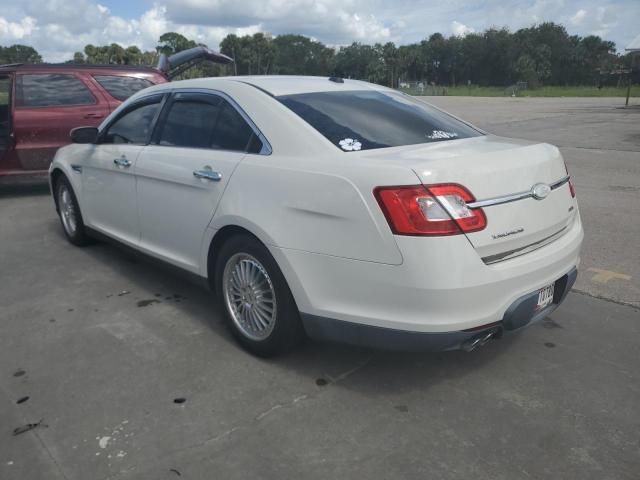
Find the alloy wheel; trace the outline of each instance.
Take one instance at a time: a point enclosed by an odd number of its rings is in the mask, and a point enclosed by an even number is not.
[[[76,233],[77,227],[77,222],[76,211],[71,192],[68,186],[63,184],[59,189],[59,208],[63,225],[67,233],[72,236]]]
[[[229,258],[224,269],[222,281],[226,307],[234,323],[242,334],[252,340],[257,341],[266,339],[272,332],[275,326],[277,311],[275,288],[272,281],[266,269],[256,258],[247,253],[237,253]]]

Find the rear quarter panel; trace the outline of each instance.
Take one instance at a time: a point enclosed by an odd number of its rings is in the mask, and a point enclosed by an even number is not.
[[[236,170],[222,198],[211,225],[213,229],[235,224],[248,228],[265,243],[277,247],[359,260],[397,265],[402,263],[403,259],[388,225],[373,195],[374,188],[381,185],[412,184],[420,183],[414,172],[409,168],[379,161],[375,162],[340,150],[278,101],[255,88],[239,82],[230,82],[223,88],[244,110],[270,142],[273,151],[271,155],[247,155]]]

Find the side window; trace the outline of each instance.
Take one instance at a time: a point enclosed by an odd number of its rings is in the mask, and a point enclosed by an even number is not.
[[[102,136],[101,143],[114,144],[146,144],[149,140],[153,126],[153,123],[159,108],[162,97],[158,96],[143,101],[134,105],[107,127],[107,129]]]
[[[161,145],[198,148],[211,148],[214,129],[218,120],[222,99],[218,96],[198,94],[183,94],[179,93],[175,97],[165,118],[157,143]]]
[[[238,151],[248,151],[250,141],[254,135],[252,129],[234,107],[223,99],[222,109],[213,136],[211,147],[215,149]]]
[[[10,102],[11,82],[11,78],[7,75],[0,75],[0,157],[9,144],[10,124],[10,110],[9,106]]]
[[[95,99],[85,84],[79,79],[72,75],[66,74],[23,74],[17,75],[16,92],[16,107],[41,107],[62,106],[83,105],[96,104]]]
[[[263,144],[259,137],[254,133],[251,138],[247,151],[248,153],[257,154],[261,152],[263,147]]]
[[[111,96],[118,100],[123,101],[139,91],[154,84],[146,79],[128,76],[106,75],[97,75],[93,77]]]

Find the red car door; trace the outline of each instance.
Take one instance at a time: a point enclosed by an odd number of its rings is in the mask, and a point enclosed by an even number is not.
[[[109,113],[108,103],[100,91],[78,72],[48,72],[20,73],[16,74],[14,121],[15,149],[13,153],[16,157],[17,163],[24,170],[46,170],[58,148],[71,142],[68,135],[71,129],[81,126],[98,126]]]

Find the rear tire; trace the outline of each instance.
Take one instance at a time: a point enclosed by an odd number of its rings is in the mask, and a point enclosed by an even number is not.
[[[66,177],[60,175],[55,184],[55,189],[56,201],[58,212],[65,235],[69,242],[77,246],[84,246],[88,244],[89,240],[77,200],[74,191]]]
[[[293,349],[302,339],[304,335],[297,307],[286,281],[275,260],[265,246],[252,236],[239,234],[231,237],[225,241],[220,250],[215,267],[215,290],[227,325],[238,342],[248,351],[259,356],[266,357],[284,353]]]

